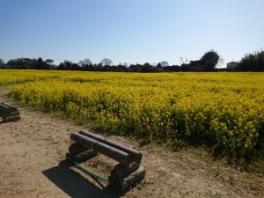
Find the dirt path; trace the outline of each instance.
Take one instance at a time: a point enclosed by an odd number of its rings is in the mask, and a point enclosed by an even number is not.
[[[71,169],[64,160],[69,143],[69,135],[72,133],[84,128],[73,123],[41,112],[34,112],[29,109],[24,108],[20,108],[21,116],[21,120],[16,122],[0,124],[0,198],[29,197],[62,197],[85,198],[90,197],[94,198],[99,197],[119,197],[106,190],[103,190],[96,186],[92,180],[82,177],[78,172]],[[143,163],[147,172],[146,178],[143,183],[124,195],[126,197],[193,197],[264,197],[264,178],[254,173],[241,172],[230,167],[219,161],[213,161],[208,153],[200,149],[189,149],[176,152],[171,152],[166,149],[153,146],[138,147],[138,144],[134,141],[118,137],[110,137],[119,142],[130,145],[140,150],[144,153],[144,158]],[[4,97],[0,96],[0,100],[8,100]]]

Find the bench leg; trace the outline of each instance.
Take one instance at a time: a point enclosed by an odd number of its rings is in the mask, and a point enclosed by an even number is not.
[[[138,183],[144,178],[145,174],[145,170],[143,166],[140,166],[139,168],[132,172],[130,174],[123,178],[119,180],[118,179],[120,178],[113,179],[109,181],[111,186],[120,192],[124,192],[128,190],[136,184]]]

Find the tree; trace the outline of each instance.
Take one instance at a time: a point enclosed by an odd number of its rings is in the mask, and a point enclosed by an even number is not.
[[[26,69],[27,68],[34,68],[34,64],[32,63],[36,62],[36,59],[22,58],[18,58],[14,59],[10,59],[7,63],[6,65],[9,67],[16,68]]]
[[[53,66],[49,64],[53,62],[53,60],[49,59],[48,58],[45,62],[40,56],[38,59],[22,58],[12,59],[7,62],[6,66],[9,67],[13,68],[30,69],[49,69]]]
[[[1,58],[0,60],[0,66],[3,66],[5,64],[3,60]]]
[[[124,64],[121,64],[121,63],[117,65],[117,71],[119,71],[122,72],[120,71],[124,72],[128,71],[128,67]]]
[[[102,62],[100,62],[102,66],[111,66],[113,63],[111,59],[105,58],[100,61]]]
[[[156,67],[159,69],[162,69],[162,67],[161,63],[158,63]]]
[[[53,62],[54,64],[54,60],[50,59],[46,59],[44,62],[46,70],[47,69],[53,69],[54,67]]]
[[[190,61],[190,63],[186,64],[182,64],[182,70],[185,71],[210,71],[214,70],[218,62],[220,57],[219,56],[216,51],[210,50],[212,51],[207,52],[198,60]]]
[[[50,59],[46,59],[45,62],[46,64],[51,65],[54,63],[54,60]]]
[[[160,63],[161,67],[164,67],[169,66],[169,63],[166,61],[161,61]]]
[[[217,52],[216,52],[212,50],[210,51],[205,53],[200,60],[200,62],[204,67],[204,69],[210,71],[210,70],[214,70],[216,65],[217,65],[218,62],[220,57]]]
[[[244,56],[235,69],[237,70],[244,71],[264,71],[264,51],[259,51],[261,52],[256,52],[252,54],[248,54]]]
[[[91,60],[87,58],[84,59],[80,61],[79,60],[79,65],[83,67],[87,66],[91,66],[92,64]]]
[[[80,70],[80,69],[79,65],[70,61],[66,60],[64,62],[59,64],[58,69],[67,70]]]
[[[151,65],[151,64],[147,62],[145,63],[144,64],[141,68],[141,72],[152,72],[156,71],[156,68]]]
[[[33,67],[33,68],[38,69],[46,69],[46,65],[44,61],[43,61],[41,57],[39,57],[36,62],[35,60],[32,61],[34,66]]]

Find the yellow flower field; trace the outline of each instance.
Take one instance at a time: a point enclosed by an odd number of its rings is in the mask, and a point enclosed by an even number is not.
[[[264,141],[264,74],[260,73],[227,73],[223,72],[215,73],[151,73],[147,74],[135,73],[85,72],[61,71],[12,71],[12,75],[3,74],[0,70],[0,84],[31,78],[35,82],[28,82],[15,86],[9,95],[21,104],[33,107],[36,109],[48,112],[59,112],[75,120],[82,122],[94,122],[97,128],[112,133],[133,136],[145,142],[156,141],[174,146],[188,145],[205,145],[216,154],[224,155],[233,160],[249,160],[263,151]]]
[[[0,85],[2,85],[18,83],[26,82],[38,80],[42,80],[48,78],[53,78],[58,77],[58,73],[57,75],[54,71],[44,71],[40,72],[32,70],[16,70],[10,69],[4,70],[6,69],[0,69]]]

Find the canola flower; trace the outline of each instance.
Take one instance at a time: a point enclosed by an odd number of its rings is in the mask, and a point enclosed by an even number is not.
[[[263,150],[264,142],[264,74],[260,73],[161,73],[142,74],[138,73],[63,72],[55,72],[58,77],[47,81],[31,82],[16,86],[9,95],[23,105],[28,105],[42,111],[51,112],[59,112],[78,121],[87,122],[93,121],[98,128],[113,133],[134,136],[146,142],[154,141],[169,144],[175,146],[186,144],[205,145],[212,149],[215,154],[227,156],[232,161],[246,161],[256,156]]]
[[[45,79],[58,77],[58,73],[57,75],[54,71],[44,71],[28,70],[23,70],[5,69],[0,69],[0,85],[4,85],[18,83],[33,81],[39,80],[43,80]]]

